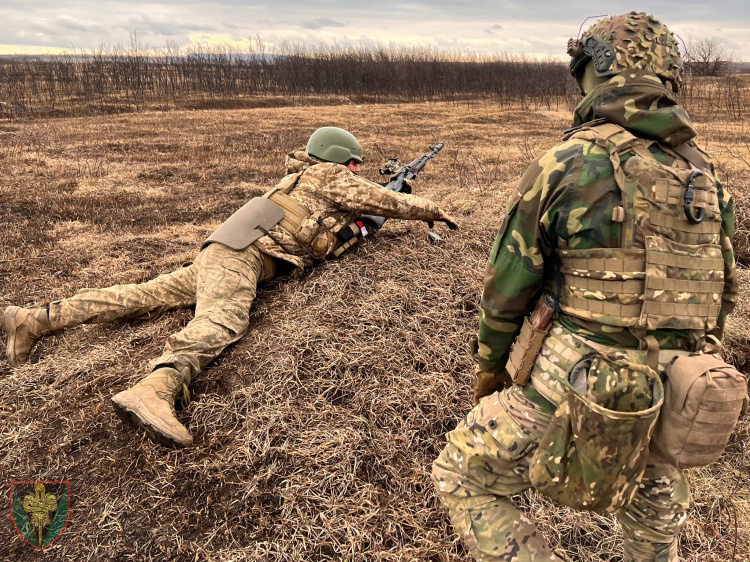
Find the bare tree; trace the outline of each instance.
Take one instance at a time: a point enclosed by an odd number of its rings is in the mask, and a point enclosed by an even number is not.
[[[731,63],[735,61],[735,56],[722,39],[714,37],[691,40],[687,45],[687,52],[685,56],[685,63],[695,75],[702,76],[718,76],[726,74],[731,70]]]

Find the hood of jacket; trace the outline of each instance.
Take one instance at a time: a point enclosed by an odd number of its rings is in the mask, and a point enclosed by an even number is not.
[[[671,92],[666,88],[657,76],[642,70],[628,70],[595,87],[579,104],[574,111],[574,127],[601,118],[623,127],[640,137],[646,137],[657,140],[669,146],[676,146],[684,143],[696,136],[696,132],[685,109],[677,103]]]
[[[285,164],[287,168],[287,174],[294,174],[305,170],[311,166],[321,163],[322,161],[310,155],[303,149],[294,151],[287,154]]]

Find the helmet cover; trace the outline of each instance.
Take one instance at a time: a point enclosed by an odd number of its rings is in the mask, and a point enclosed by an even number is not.
[[[596,77],[611,77],[627,69],[640,69],[649,71],[672,84],[673,90],[677,91],[682,82],[683,62],[674,35],[666,26],[651,16],[644,13],[629,12],[631,13],[605,18],[592,25],[583,35],[580,40],[572,39],[568,41],[568,53],[571,57],[570,72],[579,81],[588,62],[593,60]]]

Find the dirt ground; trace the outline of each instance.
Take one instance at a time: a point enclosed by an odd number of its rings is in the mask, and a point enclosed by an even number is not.
[[[10,481],[69,480],[71,487],[71,518],[65,533],[51,549],[39,554],[17,536],[9,517],[0,528],[0,560],[406,560],[469,561],[435,498],[429,480],[430,464],[444,444],[443,436],[469,411],[473,366],[467,342],[475,332],[482,274],[508,196],[531,157],[555,144],[570,121],[566,112],[501,111],[490,104],[354,105],[150,113],[0,124],[0,305],[40,305],[87,287],[144,281],[193,259],[201,240],[249,198],[266,190],[282,176],[285,152],[303,146],[314,128],[333,124],[353,131],[363,144],[369,178],[388,156],[407,160],[439,141],[447,144],[416,184],[417,191],[434,199],[461,221],[459,232],[436,227],[445,240],[431,245],[425,224],[392,221],[372,240],[341,260],[328,262],[298,280],[275,280],[265,287],[253,307],[250,333],[213,363],[192,386],[194,400],[179,416],[195,435],[197,446],[186,450],[165,450],[122,426],[110,406],[110,397],[145,376],[168,336],[190,321],[191,310],[171,311],[152,321],[83,326],[44,341],[37,362],[14,370],[0,359],[0,511],[10,509]],[[681,545],[681,560],[706,562],[750,559],[750,421],[741,422],[723,459],[708,468],[688,471],[694,502]],[[612,517],[562,510],[534,492],[518,498],[563,559],[574,561],[618,561],[621,534]],[[697,123],[704,143],[716,156],[738,207],[737,258],[746,266],[750,263],[748,186],[750,182],[750,126],[729,120]],[[750,362],[748,271],[741,269],[742,299],[728,328],[728,356],[747,373]]]

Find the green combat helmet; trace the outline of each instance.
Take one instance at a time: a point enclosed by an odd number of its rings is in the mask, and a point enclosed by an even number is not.
[[[308,142],[306,150],[308,154],[324,161],[337,163],[345,165],[352,159],[359,163],[363,163],[361,146],[354,135],[343,129],[335,127],[323,127],[316,130],[311,136]]]
[[[627,14],[614,16],[600,20],[589,28],[580,39],[569,39],[567,53],[571,56],[570,71],[580,84],[584,70],[589,61],[593,61],[596,76],[600,78],[609,78],[627,69],[640,69],[649,71],[658,76],[665,82],[670,82],[675,93],[682,82],[683,62],[674,36],[664,24],[644,13],[631,12]]]

